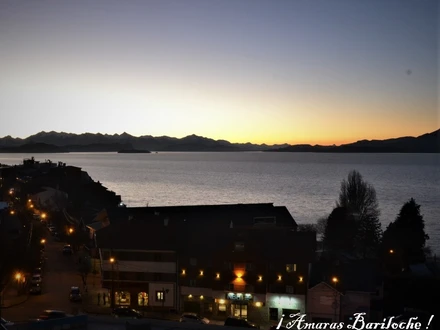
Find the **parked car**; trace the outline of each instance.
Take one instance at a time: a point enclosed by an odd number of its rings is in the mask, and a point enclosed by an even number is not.
[[[78,302],[82,300],[82,295],[81,295],[79,287],[71,287],[69,298],[71,300],[69,301]]]
[[[66,245],[64,246],[62,251],[64,255],[72,255],[73,253],[73,251],[71,245]]]
[[[252,328],[259,328],[254,324],[250,323],[246,320],[245,319],[230,317],[228,317],[225,321],[224,327],[225,326],[237,327]]]
[[[113,310],[112,315],[117,318],[125,318],[138,319],[142,318],[142,314],[138,311],[137,310],[126,307],[119,307],[114,309]]]
[[[202,317],[197,314],[193,313],[185,313],[181,315],[180,322],[196,323],[201,324],[209,324],[210,321],[206,318]]]
[[[66,313],[67,312],[56,310],[46,310],[42,312],[38,318],[38,320],[45,320],[58,319],[67,317],[71,316]]]
[[[0,318],[0,324],[6,327],[11,326],[15,325],[14,324],[13,322],[5,320],[4,318]]]
[[[31,279],[31,284],[40,284],[42,283],[42,279],[41,275],[33,275]]]
[[[31,294],[40,294],[42,293],[42,289],[41,284],[32,284],[30,289],[29,292]]]

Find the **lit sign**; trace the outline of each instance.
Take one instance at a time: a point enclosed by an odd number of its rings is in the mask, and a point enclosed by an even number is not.
[[[246,293],[245,294],[241,293],[230,293],[232,292],[228,293],[227,292],[226,299],[231,300],[241,300],[248,301],[252,300],[253,297],[252,294]]]

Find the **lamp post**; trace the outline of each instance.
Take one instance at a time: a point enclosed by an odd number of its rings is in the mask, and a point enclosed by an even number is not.
[[[17,295],[21,294],[20,293],[20,283],[22,278],[22,274],[18,272],[18,273],[15,274],[15,278],[17,282]]]
[[[337,284],[339,281],[340,280],[336,277],[334,277],[333,276],[332,281],[335,287],[335,297],[333,305],[334,305],[334,322],[337,322],[337,315],[338,301],[337,303],[338,292],[336,288]]]
[[[162,309],[164,309],[165,298],[166,294],[170,293],[169,292],[169,289],[162,288],[162,295],[163,293],[162,302]]]
[[[110,261],[111,265],[111,296],[110,298],[111,308],[114,308],[115,304],[114,299],[115,299],[114,284],[114,266],[115,260],[112,256],[109,261]]]

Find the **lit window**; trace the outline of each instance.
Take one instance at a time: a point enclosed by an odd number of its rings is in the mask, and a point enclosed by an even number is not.
[[[156,291],[156,301],[163,301],[165,300],[165,296],[163,291]]]
[[[296,264],[286,264],[286,272],[290,273],[292,272],[296,272]]]

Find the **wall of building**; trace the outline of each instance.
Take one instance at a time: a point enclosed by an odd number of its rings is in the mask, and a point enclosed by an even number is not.
[[[149,306],[158,307],[176,308],[176,287],[174,283],[149,283]],[[161,301],[157,299],[157,292],[169,290],[165,295],[165,300]]]
[[[131,261],[117,260],[117,267],[119,272],[140,272],[157,273],[161,273],[176,274],[176,262],[159,262],[137,261]],[[112,271],[112,264],[107,260],[103,260],[102,265],[102,271]],[[113,265],[113,269],[115,269],[116,265]]]
[[[365,312],[366,314],[364,317],[365,321],[369,321],[370,317],[370,308],[371,294],[366,292],[359,292],[347,291],[342,298],[342,304],[341,309],[342,321],[348,321],[347,318],[354,315],[352,314]]]
[[[324,283],[321,283],[308,290],[307,305],[307,320],[312,321],[315,319],[320,319],[324,322],[328,322],[329,319],[331,323],[332,322],[339,322],[340,318],[340,310],[341,296],[339,292],[330,286]],[[322,320],[326,318],[326,321]]]

